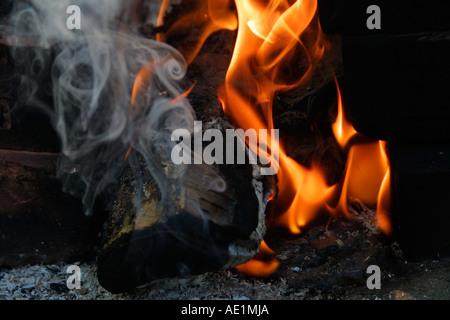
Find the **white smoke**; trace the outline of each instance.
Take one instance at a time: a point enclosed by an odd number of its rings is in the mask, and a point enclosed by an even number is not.
[[[163,197],[177,197],[171,190],[173,184],[183,184],[183,172],[173,175],[165,169],[164,162],[168,160],[174,143],[170,138],[173,130],[181,128],[192,130],[195,116],[193,109],[186,99],[175,99],[185,91],[179,83],[186,73],[186,63],[179,52],[167,44],[144,38],[131,31],[132,27],[121,24],[121,17],[126,16],[130,0],[31,0],[16,2],[7,22],[13,33],[8,41],[13,44],[21,38],[33,39],[38,45],[34,48],[15,47],[10,51],[22,71],[21,95],[30,104],[41,108],[49,113],[62,144],[62,154],[59,175],[65,183],[65,191],[81,195],[86,214],[91,214],[96,197],[118,179],[127,162],[137,163],[137,155],[145,160],[146,166],[157,183]],[[77,5],[81,10],[81,30],[69,30],[65,24],[69,15],[66,11],[69,5]],[[136,76],[143,67],[150,76],[141,89],[132,109],[131,98]],[[51,88],[52,106],[38,95],[38,91],[44,87]],[[125,162],[125,156],[131,145],[133,150]],[[152,17],[156,12],[149,12]],[[183,167],[176,170],[187,170]]]

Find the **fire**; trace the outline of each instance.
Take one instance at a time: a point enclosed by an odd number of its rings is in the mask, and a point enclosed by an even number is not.
[[[264,277],[268,276],[272,274],[277,270],[279,266],[279,262],[276,260],[270,260],[266,261],[258,259],[257,256],[248,262],[235,268],[241,272],[253,276],[260,277]],[[258,255],[265,256],[274,254],[274,251],[270,249],[268,245],[262,240],[260,247]]]
[[[189,41],[188,45],[181,45],[178,49],[184,56],[189,65],[197,55],[207,38],[213,33],[222,29],[235,30],[237,27],[237,21],[235,13],[230,8],[230,0],[206,0],[204,1],[199,1],[196,9],[192,12],[187,14],[173,24],[164,36],[159,36],[159,40],[166,41],[173,34],[187,30],[199,30],[198,35],[194,37],[194,41]],[[165,7],[160,9],[165,11]],[[159,16],[163,16],[161,12]],[[195,28],[188,28],[192,26]]]
[[[225,112],[235,125],[245,130],[249,128],[260,128],[263,123],[269,129],[273,128],[272,103],[275,92],[300,87],[314,71],[314,61],[319,61],[328,45],[318,29],[314,41],[309,41],[309,47],[302,40],[302,34],[316,19],[317,1],[307,0],[291,2],[279,0],[263,5],[257,1],[236,1],[238,20],[238,33],[234,52],[226,78],[225,87],[219,94]],[[325,176],[318,163],[314,163],[310,168],[304,167],[288,156],[281,145],[279,159],[278,186],[279,190],[278,197],[273,200],[275,207],[281,212],[278,223],[285,226],[293,233],[298,233],[321,212],[348,214],[348,204],[350,199],[359,199],[369,205],[379,205],[378,214],[379,227],[386,232],[390,231],[388,215],[389,193],[389,173],[387,159],[378,142],[354,145],[349,150],[347,166],[341,183],[333,186],[327,185]],[[338,85],[338,112],[336,120],[332,127],[337,142],[343,150],[351,139],[357,133],[346,117]],[[295,65],[294,55],[297,50],[302,50],[309,64],[306,72],[288,84],[283,77],[283,72],[287,65]],[[254,275],[272,274],[274,264],[267,265],[256,258],[238,268],[240,271]],[[337,206],[331,207],[328,202],[340,191],[341,193]]]
[[[219,29],[237,30],[237,36],[234,50],[224,84],[217,94],[225,113],[234,126],[245,131],[249,129],[275,129],[272,114],[274,97],[277,92],[300,89],[314,73],[315,68],[324,55],[329,45],[328,41],[321,31],[317,13],[317,0],[235,0],[237,18],[228,0],[202,0],[195,12],[188,14],[173,25],[165,37],[192,24],[200,26],[202,31],[194,45],[189,48],[179,48],[189,62],[193,60],[208,36]],[[390,195],[390,172],[384,143],[377,141],[354,143],[352,137],[360,135],[352,126],[346,116],[342,99],[337,81],[336,80],[338,107],[336,120],[331,126],[337,143],[344,151],[348,150],[347,163],[340,181],[334,185],[327,185],[326,175],[318,162],[306,167],[289,157],[282,145],[278,146],[278,195],[270,199],[279,214],[277,224],[286,227],[294,234],[298,234],[321,213],[340,214],[350,218],[349,205],[353,200],[358,199],[368,205],[377,206],[377,219],[379,228],[389,234],[391,230],[389,215]],[[241,272],[257,276],[266,276],[272,274],[279,267],[279,262],[275,260],[264,261],[259,256],[274,254],[263,240],[258,256],[237,268]],[[248,145],[253,151],[258,152],[257,146]],[[268,141],[268,150],[273,151],[271,147]]]
[[[357,133],[346,117],[343,106],[342,99],[338,84],[336,78],[335,81],[337,88],[338,106],[338,110],[336,120],[333,124],[332,127],[333,132],[336,139],[341,148],[345,148],[345,147],[352,136],[353,137]]]
[[[224,88],[218,93],[226,114],[236,126],[245,130],[252,128],[274,129],[272,111],[274,94],[279,91],[292,89],[298,87],[310,76],[312,69],[311,60],[319,60],[324,51],[324,45],[317,39],[310,48],[306,48],[300,38],[302,34],[316,16],[317,1],[297,1],[292,5],[287,1],[271,1],[266,5],[256,1],[245,1],[235,0],[238,16],[238,32],[234,51],[226,77]],[[279,197],[273,200],[276,207],[282,207],[284,212],[280,217],[280,223],[286,224],[293,233],[300,233],[300,227],[305,225],[313,219],[317,210],[324,206],[328,190],[323,177],[316,168],[308,169],[303,167],[286,155],[284,149],[280,146],[278,179]],[[290,83],[284,79],[281,67],[300,62],[294,58],[294,50],[302,51],[304,59],[303,63],[309,66],[303,76],[297,77]],[[253,259],[237,269],[253,275],[266,275],[274,272],[275,262],[269,265],[257,259]],[[318,38],[322,35],[317,33]]]

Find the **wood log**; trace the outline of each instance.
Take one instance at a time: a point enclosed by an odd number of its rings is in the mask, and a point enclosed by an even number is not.
[[[9,129],[11,128],[11,111],[9,97],[10,99],[9,91],[4,89],[7,87],[5,84],[10,79],[12,66],[11,65],[7,50],[9,49],[5,46],[0,44],[0,68],[3,70],[0,74],[0,130]]]
[[[329,33],[345,35],[380,34],[401,34],[427,32],[445,31],[450,30],[450,12],[448,9],[448,1],[442,0],[425,1],[421,0],[410,1],[406,0],[398,0],[394,1],[388,0],[318,0],[318,9],[321,25],[325,33]],[[369,29],[367,26],[367,19],[372,15],[366,11],[370,5],[375,5],[380,8],[381,16],[381,29]]]
[[[388,149],[392,175],[392,192],[393,200],[391,213],[396,241],[400,244],[406,259],[413,261],[422,261],[426,259],[436,259],[450,255],[450,205],[450,186],[449,182],[450,176],[450,148],[448,142],[440,143],[399,142],[395,141],[388,144]]]
[[[20,151],[0,149],[0,267],[15,267],[28,264],[70,262],[93,259],[99,224],[93,220],[83,215],[80,201],[73,197],[62,192],[61,182],[55,176],[58,153]]]
[[[447,105],[450,100],[449,81],[450,59],[450,32],[445,32],[401,35],[349,36],[343,36],[342,43],[344,76],[342,83],[342,94],[345,107],[354,126],[357,131],[371,138],[387,140],[444,141],[450,139],[450,110]]]
[[[180,189],[178,195],[173,197],[170,204],[161,201],[161,192],[148,169],[139,162],[127,169],[121,180],[120,186],[103,231],[101,250],[98,259],[98,278],[101,285],[111,292],[131,291],[137,286],[162,278],[185,276],[234,267],[248,261],[257,253],[265,232],[265,210],[268,197],[275,192],[275,176],[258,176],[256,165],[250,165],[247,158],[246,164],[223,164],[217,165],[193,164],[186,167],[184,188]],[[198,120],[203,122],[203,129],[218,128],[224,133],[226,129],[234,128],[226,119],[217,98],[217,89],[223,83],[234,43],[235,33],[226,31],[215,33],[204,45],[204,48],[189,67],[185,79],[185,88],[195,85],[188,97]],[[222,192],[205,189],[212,172],[223,178],[227,189]],[[169,172],[178,172],[169,158],[164,164]],[[225,53],[212,52],[220,42]],[[139,172],[139,182],[134,172]],[[173,184],[173,188],[179,188],[178,184]]]
[[[9,52],[10,47],[0,44],[0,148],[6,149],[23,150],[38,152],[54,152],[56,153],[60,151],[60,142],[56,132],[51,124],[50,117],[45,112],[29,102],[20,92],[20,70],[24,66],[16,64]],[[52,105],[52,99],[46,92],[51,84],[50,80],[44,82],[39,90],[39,95],[47,101],[49,105]],[[25,50],[35,50],[30,48],[22,48]],[[48,79],[50,79],[50,69],[48,71]],[[48,49],[40,49],[44,51]]]
[[[158,279],[191,275],[231,268],[248,261],[257,253],[265,232],[265,205],[269,196],[274,191],[261,178],[253,177],[251,165],[221,165],[217,168],[226,181],[227,186],[225,192],[204,191],[203,186],[208,182],[202,180],[209,176],[209,165],[191,165],[187,173],[187,184],[178,199],[167,206],[161,200],[161,195],[153,179],[149,175],[144,173],[143,196],[141,200],[137,198],[136,182],[128,170],[121,183],[117,198],[103,234],[105,242],[98,258],[98,278],[101,285],[111,292],[120,292],[129,291],[138,286]],[[199,207],[190,205],[191,200],[199,198]],[[138,202],[140,209],[136,208]]]
[[[0,19],[4,18],[5,17],[11,12],[13,5],[14,0],[5,0],[0,3]]]

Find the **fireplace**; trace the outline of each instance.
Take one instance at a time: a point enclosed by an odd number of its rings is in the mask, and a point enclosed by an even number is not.
[[[96,4],[81,0],[77,6],[82,24],[76,25],[77,10],[69,11],[67,5],[50,6],[43,1],[7,1],[0,5],[0,202],[0,266],[16,267],[29,264],[96,260],[99,283],[111,292],[126,292],[152,281],[229,269],[236,270],[248,277],[276,277],[278,267],[288,261],[311,273],[332,254],[344,259],[340,280],[332,278],[324,285],[334,285],[344,278],[360,283],[370,264],[387,264],[384,248],[400,247],[402,259],[421,261],[449,256],[450,191],[448,91],[449,77],[449,20],[444,10],[435,9],[418,23],[409,23],[428,9],[380,1],[301,1],[157,0],[113,1]],[[381,27],[368,28],[368,6],[381,7]],[[359,241],[347,236],[362,226],[368,227],[371,235],[361,232]],[[320,256],[307,263],[303,261],[310,249]]]

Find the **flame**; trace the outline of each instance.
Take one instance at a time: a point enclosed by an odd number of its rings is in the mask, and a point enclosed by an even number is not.
[[[163,25],[164,21],[165,14],[167,9],[170,2],[170,0],[161,0],[161,4],[157,19],[156,26],[156,27],[160,27]],[[163,36],[159,31],[156,35],[156,40],[158,41],[162,41],[163,37]]]
[[[386,234],[392,234],[392,225],[390,217],[391,197],[391,182],[390,170],[389,166],[386,170],[384,177],[381,184],[379,193],[377,199],[377,224],[380,229]],[[382,155],[384,163],[388,163],[388,158],[386,152],[386,143],[380,140],[380,151]]]
[[[204,43],[209,36],[215,32],[223,29],[234,30],[237,28],[237,21],[235,13],[230,7],[230,0],[207,0],[205,1],[198,1],[198,7],[192,12],[187,14],[175,22],[165,34],[160,39],[166,41],[174,34],[188,30],[190,31],[189,38],[194,40],[188,42],[188,44],[180,46],[178,50],[182,53],[186,60],[188,65],[191,63],[200,51]]]
[[[242,273],[252,276],[257,277],[264,277],[269,276],[277,270],[279,266],[279,261],[273,259],[265,261],[266,260],[261,260],[255,257],[246,263],[240,265],[235,268]],[[273,255],[274,251],[270,249],[263,239],[261,243],[258,256],[259,255],[263,257],[269,255]]]
[[[385,151],[386,143],[382,141],[371,141],[352,145],[348,153],[346,167],[344,171],[344,177],[341,186],[341,192],[338,204],[335,208],[328,208],[331,213],[335,214],[339,212],[350,218],[351,216],[348,210],[349,206],[349,200],[354,199],[358,199],[367,205],[376,206],[377,210],[377,218],[378,226],[384,233],[389,234],[392,232],[392,228],[389,215],[391,198],[389,161]],[[332,125],[333,132],[336,140],[343,150],[347,145],[349,140],[354,136],[358,134],[346,117],[343,106],[342,99],[337,81],[336,81],[338,97],[338,111],[336,120]]]
[[[314,45],[306,49],[300,38],[302,33],[316,16],[317,2],[313,0],[296,1],[292,6],[288,1],[276,0],[264,5],[257,1],[235,0],[238,17],[238,32],[235,47],[223,88],[218,93],[225,113],[235,126],[244,129],[274,129],[272,113],[273,99],[276,92],[296,88],[303,84],[312,73],[313,67],[311,61],[320,59],[324,52],[324,46],[319,40],[313,41]],[[280,218],[281,223],[287,223],[292,232],[299,233],[299,228],[312,220],[316,211],[323,206],[329,189],[317,168],[306,169],[287,156],[282,146],[279,146],[279,160],[278,183],[280,197],[273,200],[276,207],[286,207]],[[278,268],[279,262],[274,259],[268,263],[257,259],[253,259],[236,269],[242,272],[253,275],[270,275]],[[301,51],[308,67],[303,76],[297,77],[291,82],[280,76],[282,69],[300,62],[293,54],[295,50]],[[302,193],[303,186],[308,186],[308,192]],[[321,36],[321,32],[316,32],[317,37]],[[256,146],[249,146],[252,150]],[[300,211],[299,207],[305,210]]]
[[[337,87],[338,109],[336,120],[332,125],[332,129],[335,137],[337,141],[341,148],[345,148],[345,147],[352,136],[353,137],[357,132],[353,127],[348,120],[345,114],[342,101],[341,93],[336,78],[335,81]]]
[[[160,39],[167,40],[172,35],[188,28],[200,31],[188,45],[179,47],[189,64],[200,51],[203,44],[212,33],[221,29],[237,30],[237,36],[234,50],[223,87],[218,90],[218,98],[227,117],[236,127],[246,131],[253,128],[257,133],[261,129],[275,129],[272,117],[274,94],[281,91],[298,90],[310,79],[330,45],[321,30],[317,14],[317,0],[234,0],[237,16],[230,5],[230,0],[200,0],[197,9],[178,20]],[[389,234],[392,229],[389,217],[390,195],[390,172],[384,143],[377,141],[354,143],[352,137],[359,135],[346,116],[338,83],[336,79],[338,107],[336,120],[331,126],[336,142],[344,152],[348,152],[346,165],[340,181],[333,185],[327,185],[326,175],[317,161],[307,168],[288,156],[282,144],[274,146],[270,139],[262,141],[272,153],[278,151],[278,194],[270,199],[279,215],[276,224],[288,228],[293,234],[298,234],[321,213],[340,214],[351,218],[348,207],[355,198],[369,205],[377,206],[377,222],[380,229]],[[240,272],[255,276],[268,276],[277,270],[279,263],[276,259],[263,259],[274,254],[263,240],[259,252],[255,258],[237,267]],[[259,155],[266,151],[249,143],[249,148]],[[149,74],[144,74],[143,79],[148,78]],[[137,78],[137,83],[143,82]]]

